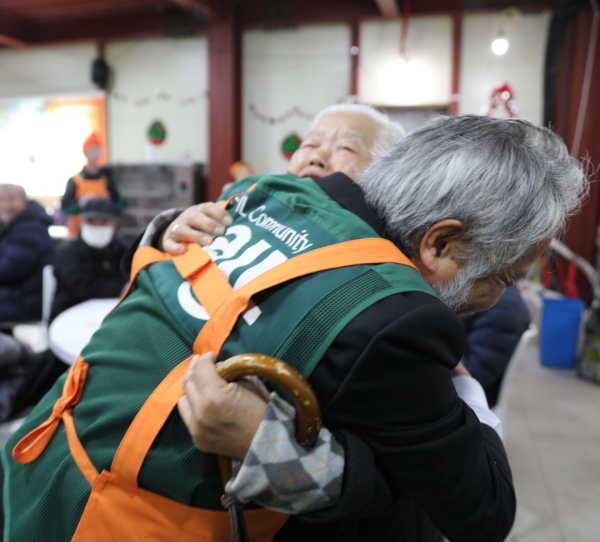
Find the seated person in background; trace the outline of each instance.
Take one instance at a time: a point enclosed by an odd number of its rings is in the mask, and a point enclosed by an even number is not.
[[[466,368],[483,386],[490,408],[494,407],[498,400],[498,395],[505,371],[522,334],[527,330],[531,319],[517,287],[513,286],[506,290],[496,305],[487,310],[460,317],[465,329],[466,339],[465,351],[462,360]]]
[[[81,201],[87,197],[109,198],[112,203],[113,209],[117,213],[121,211],[124,205],[124,200],[116,182],[107,168],[97,166],[102,150],[102,145],[95,133],[86,139],[83,146],[83,151],[87,161],[82,171],[68,180],[65,191],[61,201],[61,210],[65,215],[70,215],[68,223],[70,236],[75,237],[79,231],[79,214]]]
[[[27,200],[25,191],[21,186],[13,184],[0,184],[0,321],[7,322],[11,321],[18,322],[40,320],[42,316],[42,270],[45,265],[53,263],[54,255],[54,244],[48,232],[48,226],[52,224],[52,219],[38,202]]]
[[[49,390],[59,376],[63,373],[67,366],[58,360],[49,350],[39,353],[33,353],[29,347],[10,335],[0,333],[0,423],[20,414],[25,408],[33,405]]]
[[[235,182],[249,176],[256,174],[254,166],[247,162],[240,160],[234,163],[230,166],[229,171],[232,182],[228,183],[223,186],[223,190],[225,190],[229,187]]]
[[[77,238],[62,243],[58,248],[54,268],[54,272],[57,282],[51,313],[51,320],[65,310],[79,303],[94,298],[104,298],[119,297],[128,278],[120,272],[120,261],[126,249],[126,244],[116,233],[117,217],[112,202],[105,198],[94,198],[85,200],[81,209],[81,230]]]

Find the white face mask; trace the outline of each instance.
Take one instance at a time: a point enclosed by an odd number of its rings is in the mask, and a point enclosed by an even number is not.
[[[82,223],[81,226],[81,232],[80,234],[82,239],[88,246],[100,249],[106,247],[113,239],[115,232],[115,228],[112,226],[101,226]]]

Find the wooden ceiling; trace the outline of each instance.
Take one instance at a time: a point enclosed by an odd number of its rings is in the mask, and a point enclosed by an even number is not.
[[[15,48],[56,43],[93,40],[98,41],[146,36],[165,36],[192,35],[204,31],[211,21],[219,19],[224,5],[234,2],[238,8],[242,27],[256,27],[275,28],[322,22],[347,21],[368,18],[388,18],[400,15],[405,5],[409,5],[411,13],[428,14],[489,10],[496,11],[515,6],[525,12],[551,9],[558,0],[366,0],[0,0],[0,47]]]

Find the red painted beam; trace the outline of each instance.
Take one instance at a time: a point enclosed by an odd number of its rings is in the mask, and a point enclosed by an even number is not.
[[[22,39],[19,32],[23,20],[13,13],[2,10],[0,13],[0,44],[12,48],[22,48],[27,47],[26,41]]]
[[[131,37],[185,35],[203,30],[207,26],[196,18],[176,7],[159,11],[151,9],[135,10],[117,15],[108,15],[71,19],[60,19],[49,22],[29,21],[23,27],[22,37],[30,44],[41,44],[78,41],[99,41],[111,39],[121,39]]]
[[[353,19],[359,19],[363,17],[376,17],[381,15],[373,0],[292,0],[279,4],[270,0],[253,0],[249,2],[241,2],[241,16],[244,27],[283,27],[292,25],[331,22],[346,22]]]
[[[199,0],[169,0],[174,4],[175,4],[191,13],[195,16],[202,18],[206,18],[211,16],[212,14],[211,8],[205,3]]]
[[[27,47],[27,43],[12,37],[5,34],[0,33],[0,44],[4,45],[10,48],[23,48]]]
[[[458,13],[453,16],[453,39],[452,62],[451,100],[447,111],[448,115],[454,115],[458,114],[459,105],[460,87],[461,56],[462,50],[462,15]]]
[[[400,13],[399,7],[396,0],[375,0],[378,8],[381,14],[384,18],[388,18],[399,17]]]
[[[229,168],[233,163],[241,158],[242,143],[241,138],[241,33],[239,15],[239,3],[235,0],[222,0],[219,16],[211,19],[208,30],[209,82],[209,153],[207,197],[213,201],[220,195],[224,184],[230,182]]]
[[[351,58],[351,73],[350,96],[359,96],[359,68],[360,46],[360,26],[358,21],[353,21],[351,24],[351,46],[350,50]]]

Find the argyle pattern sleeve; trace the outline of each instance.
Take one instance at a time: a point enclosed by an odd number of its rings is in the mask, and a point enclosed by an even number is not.
[[[267,508],[290,514],[307,513],[334,505],[341,493],[344,467],[344,449],[327,429],[323,427],[315,444],[310,447],[301,446],[293,437],[295,430],[295,409],[276,394],[272,392],[267,410],[244,461],[233,460],[233,476],[226,486],[226,492],[244,503],[253,502]]]

